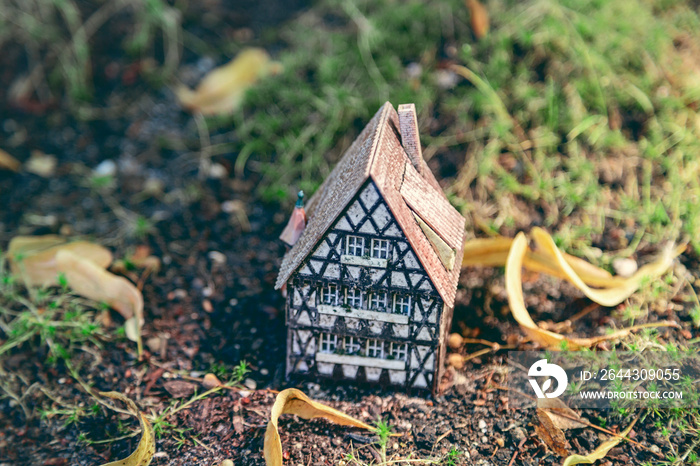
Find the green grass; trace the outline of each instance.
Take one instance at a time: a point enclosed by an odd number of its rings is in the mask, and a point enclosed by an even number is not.
[[[340,154],[383,102],[416,102],[427,157],[457,157],[457,172],[445,173],[451,199],[472,221],[472,228],[490,234],[530,228],[534,219],[520,212],[536,211],[537,221],[552,230],[559,245],[571,251],[591,255],[591,242],[618,225],[632,236],[624,241],[632,250],[640,244],[689,237],[697,251],[700,246],[693,233],[700,227],[697,153],[700,148],[697,119],[698,85],[688,78],[688,53],[680,42],[700,33],[700,19],[685,2],[568,1],[486,2],[491,18],[491,33],[481,41],[474,40],[469,29],[469,14],[462,1],[408,1],[399,8],[391,0],[350,3],[326,0],[285,28],[281,33],[290,46],[280,57],[286,72],[261,84],[249,97],[246,111],[233,118],[241,150],[236,161],[239,176],[245,166],[266,176],[259,192],[265,199],[291,201],[297,189],[313,191],[325,177]],[[467,68],[470,74],[451,89],[440,89],[435,80],[447,61]],[[407,74],[408,63],[419,63],[422,71],[412,78]]]

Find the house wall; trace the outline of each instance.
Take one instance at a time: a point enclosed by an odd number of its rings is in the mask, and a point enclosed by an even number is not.
[[[431,388],[438,367],[440,334],[443,321],[443,302],[373,183],[370,179],[316,246],[314,251],[292,276],[288,283],[287,313],[288,335],[287,374],[296,372],[388,383],[413,387]],[[407,344],[407,356],[404,364],[390,358],[378,360],[359,355],[336,354],[319,356],[319,337],[322,333],[383,341],[387,344]],[[357,311],[342,305],[344,287],[358,288],[368,293],[388,293],[389,303],[388,313],[365,309]],[[368,254],[371,238],[389,240],[389,256],[384,260],[371,257],[348,256],[346,247],[348,235],[364,238]],[[323,305],[320,289],[330,284],[338,285],[341,302],[337,305]],[[392,312],[394,295],[411,297],[410,311],[405,315]]]

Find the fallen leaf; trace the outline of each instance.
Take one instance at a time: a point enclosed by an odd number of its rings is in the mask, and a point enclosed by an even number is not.
[[[13,238],[10,242],[8,252],[12,272],[28,286],[59,286],[62,279],[75,293],[92,300],[105,303],[118,312],[126,319],[125,328],[127,337],[138,344],[139,354],[141,353],[141,342],[140,329],[144,323],[142,294],[131,282],[106,270],[107,266],[112,262],[112,255],[107,249],[99,245],[83,241],[68,242],[65,238],[54,235],[32,237],[21,236]]]
[[[537,413],[538,417],[546,416],[552,421],[553,425],[562,430],[583,428],[588,426],[588,422],[577,413],[570,408],[562,401],[558,398],[537,398]]]
[[[569,453],[566,439],[562,430],[554,424],[551,418],[545,414],[539,409],[536,410],[539,422],[535,427],[535,431],[539,438],[555,453],[561,456],[567,456]]]
[[[480,39],[486,36],[489,30],[490,25],[488,11],[478,0],[466,0],[465,2],[467,7],[470,11],[471,17],[471,25],[476,38]]]
[[[243,99],[245,92],[254,84],[262,78],[271,73],[279,71],[279,65],[271,61],[269,56],[265,50],[257,48],[243,49],[230,63],[209,72],[194,91],[184,86],[180,86],[175,92],[182,106],[191,112],[199,112],[205,115],[220,115],[229,114],[237,110]]]
[[[104,269],[112,260],[112,254],[104,247],[93,243],[82,241],[68,242],[65,238],[55,235],[47,235],[43,236],[19,236],[12,239],[8,247],[8,254],[12,272],[28,286],[38,286],[42,287],[58,285],[59,267],[56,261],[56,256],[59,251],[64,250],[70,251],[98,267]]]
[[[16,172],[20,170],[21,164],[20,162],[4,150],[0,149],[0,169],[5,169]]]
[[[599,460],[604,458],[610,450],[619,444],[621,440],[629,434],[638,419],[637,417],[625,430],[621,432],[619,437],[612,437],[600,445],[592,452],[587,455],[581,455],[575,454],[567,457],[562,465],[563,466],[572,466],[580,464],[592,464]]]
[[[127,404],[128,409],[132,414],[138,418],[141,426],[142,435],[138,445],[135,451],[125,459],[107,463],[101,466],[148,466],[151,462],[156,450],[154,431],[152,427],[144,415],[138,409],[133,401],[122,394],[118,392],[98,392],[102,396],[118,400]]]
[[[635,326],[623,329],[608,335],[589,338],[571,338],[542,328],[533,321],[525,306],[522,287],[522,268],[544,273],[565,279],[576,286],[591,300],[604,306],[614,306],[622,302],[637,290],[645,278],[656,278],[670,268],[674,259],[685,249],[684,245],[672,249],[667,248],[659,259],[642,267],[629,278],[615,277],[583,260],[563,253],[558,249],[550,235],[542,229],[537,227],[532,230],[531,235],[537,247],[536,252],[529,249],[526,236],[522,231],[512,240],[501,237],[468,241],[465,246],[463,266],[494,266],[505,265],[506,288],[511,312],[525,333],[534,341],[547,348],[560,349],[563,343],[570,349],[588,348],[604,340],[618,339],[642,328],[668,326],[678,326],[673,322],[661,322]]]
[[[172,397],[176,399],[188,397],[194,393],[196,389],[196,385],[190,382],[182,380],[171,380],[163,383],[165,389]]]
[[[67,249],[60,249],[56,255],[57,268],[65,275],[67,283],[77,294],[99,302],[104,302],[117,311],[126,319],[136,316],[139,320],[139,324],[143,326],[143,298],[141,293],[133,284],[123,277],[116,276],[92,262],[83,258],[72,251]]]
[[[284,414],[293,414],[305,419],[321,417],[340,425],[357,427],[374,431],[373,427],[332,408],[312,400],[299,390],[295,389],[286,389],[279,393],[273,406],[264,439],[264,456],[267,466],[282,466],[283,456],[281,442],[278,431],[278,417]]]

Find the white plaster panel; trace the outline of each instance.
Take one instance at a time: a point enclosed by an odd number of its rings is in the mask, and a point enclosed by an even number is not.
[[[403,237],[402,233],[398,227],[397,228],[396,224],[392,224],[384,233],[385,236],[398,237],[398,238]]]
[[[359,279],[360,277],[360,273],[361,269],[360,267],[352,266],[348,266],[347,265],[346,270],[349,276],[354,279]]]
[[[330,232],[332,233],[328,233],[327,237],[328,239],[331,243],[335,242],[337,235],[338,234]]]
[[[408,338],[409,336],[409,328],[411,328],[407,325],[394,325],[393,324],[392,329],[394,336],[404,338]]]
[[[295,370],[299,372],[307,372],[309,368],[306,362],[302,360],[300,360],[296,365],[296,366]]]
[[[310,325],[311,323],[308,313],[306,310],[301,310],[297,318],[297,323],[303,325]]]
[[[392,220],[391,215],[387,209],[384,204],[380,204],[375,210],[372,214],[372,217],[379,228],[382,229]]]
[[[405,384],[406,378],[406,371],[403,371],[389,370],[389,377],[392,384],[401,384],[399,385]]]
[[[350,220],[352,224],[357,226],[362,221],[365,216],[365,214],[360,205],[356,200],[350,207],[347,212],[346,217]]]
[[[413,385],[415,387],[426,388],[427,386],[427,382],[425,377],[423,373],[422,372],[417,375]]]
[[[368,234],[377,234],[377,232],[374,227],[370,220],[368,218],[362,225],[359,230],[361,232]]]
[[[304,264],[298,273],[301,275],[313,275],[312,271],[309,268],[307,264]]]
[[[324,314],[319,314],[319,326],[327,328],[332,328],[334,325],[337,318],[336,316]]]
[[[320,272],[321,268],[322,268],[323,262],[316,260],[310,260],[309,263],[310,268],[316,273]]]
[[[392,272],[392,285],[394,286],[408,288],[408,283],[407,285],[405,274],[401,272]]]
[[[434,353],[429,356],[424,365],[424,369],[428,371],[433,371],[435,368],[435,358]]]
[[[340,266],[336,263],[329,263],[327,266],[323,276],[328,279],[336,279],[340,278]]]
[[[374,284],[378,284],[378,283],[384,275],[385,275],[386,271],[381,269],[377,269],[373,268],[374,269],[370,269],[370,273],[371,279]]]
[[[353,365],[343,364],[342,366],[344,377],[349,378],[355,378],[357,374],[358,368],[358,366]]]
[[[423,275],[418,273],[410,273],[409,275],[411,282],[412,286],[414,286],[415,287],[419,281],[423,278]]]
[[[335,365],[331,363],[327,363],[317,362],[316,365],[317,365],[317,369],[320,374],[327,375],[332,375],[334,366]]]
[[[416,337],[416,340],[423,341],[431,341],[432,337],[427,327],[423,327],[420,331]]]
[[[368,381],[378,381],[381,375],[382,370],[381,368],[371,367],[365,367],[366,376]]]
[[[431,348],[427,346],[417,345],[416,348],[418,352],[420,360],[422,361],[426,356],[431,349]]]
[[[301,294],[298,288],[293,288],[293,304],[296,306],[300,306],[303,302]]]
[[[411,370],[412,369],[418,370],[421,369],[421,364],[416,355],[415,352],[411,351],[410,366]]]
[[[328,253],[330,252],[330,248],[326,241],[325,240],[321,240],[319,245],[315,250],[312,256],[324,258],[328,257]]]
[[[345,323],[347,328],[351,330],[357,330],[359,329],[360,319],[345,317]]]
[[[365,206],[368,208],[375,204],[379,198],[379,194],[377,193],[376,189],[372,183],[369,183],[360,195],[360,197]]]
[[[423,317],[419,307],[417,304],[413,304],[413,320],[417,322],[418,322],[422,321],[422,317]]]
[[[374,321],[368,321],[370,331],[375,334],[381,334],[382,331],[384,326],[382,322]]]
[[[404,258],[406,268],[415,269],[420,269],[421,267],[416,257],[412,251],[408,251],[410,252],[407,252]]]
[[[352,229],[345,216],[342,216],[338,221],[335,226],[336,229],[346,231],[352,231]]]
[[[299,339],[296,333],[293,333],[292,344],[292,353],[295,354],[301,354],[301,347],[299,343]]]

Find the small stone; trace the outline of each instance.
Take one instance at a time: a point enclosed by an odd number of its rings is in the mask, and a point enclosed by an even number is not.
[[[452,353],[448,355],[447,362],[448,364],[456,369],[460,369],[464,367],[464,357],[461,355],[457,353]]]
[[[248,378],[246,378],[243,383],[243,385],[251,391],[256,390],[257,386],[256,382],[252,379]]]
[[[204,310],[208,313],[212,313],[214,309],[212,304],[210,300],[206,299],[202,301],[202,306]]]
[[[460,334],[456,333],[453,333],[449,335],[447,343],[448,343],[448,346],[454,350],[457,350],[461,348],[463,344],[463,338]]]
[[[221,462],[220,466],[234,466],[233,460],[227,459]]]
[[[501,448],[503,448],[505,444],[505,442],[503,438],[499,437],[497,438],[496,439],[496,444]]]
[[[204,377],[203,382],[204,387],[208,389],[209,389],[222,385],[221,381],[217,378],[217,376],[211,373],[207,373]]]
[[[32,151],[29,159],[25,164],[25,169],[29,172],[45,178],[49,178],[54,174],[57,164],[57,159],[53,155],[49,155],[37,150]]]
[[[488,426],[486,422],[482,419],[480,421],[479,419],[478,426],[479,428],[482,432],[486,433]]]
[[[229,174],[225,167],[221,164],[217,163],[213,163],[209,169],[209,177],[213,179],[220,179],[224,178]]]
[[[209,259],[218,264],[225,264],[226,262],[226,256],[222,253],[218,251],[213,250],[208,253],[208,255]]]
[[[159,352],[161,347],[162,341],[160,337],[151,337],[146,340],[146,345],[152,353],[156,353]]]
[[[260,374],[264,376],[267,376],[269,374],[269,370],[265,368],[263,368],[260,370]]]
[[[633,259],[625,258],[615,258],[612,263],[612,267],[616,274],[622,277],[630,277],[636,272],[638,268],[637,263]]]
[[[113,176],[116,174],[117,169],[117,165],[113,160],[107,159],[98,164],[93,171],[93,174],[100,177]]]
[[[484,436],[481,438],[481,442],[484,444],[487,444],[488,442],[488,437]]]

